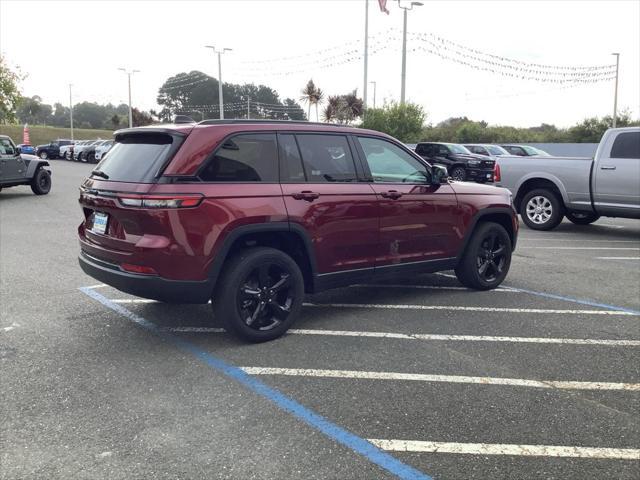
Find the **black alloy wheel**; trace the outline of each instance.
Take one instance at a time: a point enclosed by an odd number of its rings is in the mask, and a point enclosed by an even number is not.
[[[227,330],[245,340],[256,342],[271,340],[280,336],[291,326],[301,309],[304,293],[304,283],[301,271],[295,261],[284,252],[271,248],[260,247],[244,250],[226,262],[212,299],[215,316],[223,322]]]

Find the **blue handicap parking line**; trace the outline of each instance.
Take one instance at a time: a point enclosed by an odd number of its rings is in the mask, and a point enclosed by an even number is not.
[[[134,313],[90,288],[83,287],[78,289],[88,296],[166,341],[191,354],[213,369],[238,382],[253,392],[261,396],[336,442],[346,447],[399,478],[409,480],[431,480],[430,476],[402,462],[360,437],[344,429],[277,390],[254,378],[239,368],[228,363],[193,344],[161,329],[155,324]]]

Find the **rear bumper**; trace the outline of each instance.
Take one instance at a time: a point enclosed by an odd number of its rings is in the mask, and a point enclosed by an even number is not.
[[[211,298],[213,287],[211,281],[183,281],[169,280],[158,276],[135,274],[120,270],[118,266],[98,259],[81,252],[78,258],[80,266],[85,273],[95,279],[126,293],[145,298],[157,300],[168,303],[207,303]]]

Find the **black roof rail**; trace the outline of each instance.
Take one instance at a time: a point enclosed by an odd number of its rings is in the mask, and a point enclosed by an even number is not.
[[[236,124],[298,124],[309,125],[328,126],[349,127],[349,125],[331,123],[317,122],[311,122],[303,120],[282,120],[260,119],[212,119],[210,120],[204,120],[197,123],[199,125],[213,125]]]

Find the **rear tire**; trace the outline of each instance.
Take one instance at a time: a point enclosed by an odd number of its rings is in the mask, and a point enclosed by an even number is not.
[[[227,331],[244,340],[257,343],[272,340],[281,336],[291,327],[301,310],[304,294],[304,281],[300,269],[294,260],[282,251],[265,247],[259,247],[242,251],[225,262],[224,270],[218,280],[212,301],[215,316],[222,321]]]
[[[473,233],[460,262],[455,269],[455,273],[459,281],[466,287],[481,290],[493,289],[499,286],[507,276],[510,265],[512,253],[512,243],[509,235],[503,226],[492,222],[484,222],[479,224]]]
[[[530,229],[545,231],[553,229],[559,225],[563,218],[565,211],[563,203],[553,191],[546,189],[535,189],[526,194],[523,198],[520,207],[520,213],[523,221]]]
[[[36,172],[30,184],[32,190],[34,194],[39,195],[43,195],[48,194],[51,188],[51,177],[49,172],[43,168],[39,168]]]
[[[594,213],[572,212],[566,212],[565,217],[573,223],[577,225],[588,225],[598,220],[600,216]]]
[[[451,170],[450,175],[454,180],[459,181],[465,181],[466,179],[466,172],[464,168],[459,166],[457,166]]]
[[[70,152],[68,151],[67,150],[64,154],[64,159],[68,161],[70,160]]]

